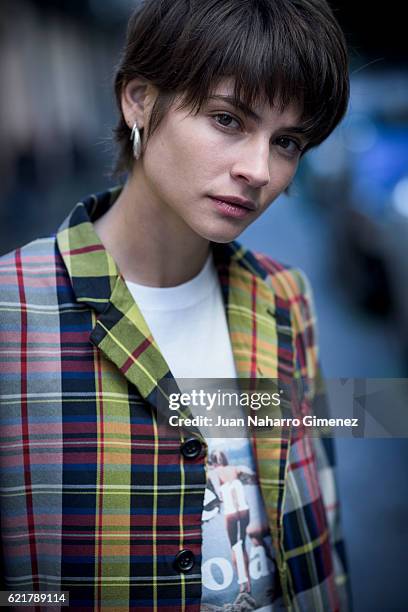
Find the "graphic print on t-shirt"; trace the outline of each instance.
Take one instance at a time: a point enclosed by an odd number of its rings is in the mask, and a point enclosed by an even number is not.
[[[223,440],[218,438],[207,439],[209,455],[207,481],[202,519],[203,523],[202,600],[201,611],[206,612],[217,612],[234,603],[237,610],[255,610],[265,612],[280,610],[280,598],[276,601],[279,594],[274,592],[275,578],[275,562],[271,538],[249,441],[244,438]]]

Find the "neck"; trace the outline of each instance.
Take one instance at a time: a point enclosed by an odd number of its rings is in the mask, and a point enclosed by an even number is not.
[[[198,274],[204,265],[209,253],[210,245],[209,241],[199,236],[168,206],[153,194],[144,180],[143,175],[134,172],[129,178],[117,200],[107,213],[94,223],[96,233],[117,264],[122,275],[129,281],[152,287],[169,287],[179,285],[192,279]]]

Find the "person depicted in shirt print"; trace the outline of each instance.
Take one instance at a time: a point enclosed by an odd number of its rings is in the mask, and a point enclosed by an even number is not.
[[[214,467],[213,472],[209,472],[209,477],[216,475],[219,485],[219,492],[224,505],[225,524],[232,551],[232,559],[235,567],[238,568],[237,551],[233,548],[240,544],[239,551],[243,560],[243,579],[240,583],[240,592],[246,590],[250,592],[251,588],[249,570],[249,563],[248,556],[245,545],[246,534],[250,519],[250,511],[244,491],[244,487],[240,479],[241,474],[249,475],[253,475],[252,470],[247,466],[230,466],[225,452],[220,450],[211,452],[210,460]]]
[[[243,439],[228,438],[228,451],[220,438],[211,438],[209,442],[210,454],[208,462],[208,493],[203,515],[203,532],[205,543],[203,570],[203,587],[207,604],[201,608],[206,612],[214,612],[230,604],[222,602],[233,600],[235,606],[250,610],[264,608],[276,593],[271,593],[271,579],[276,569],[267,521],[260,496],[255,467],[247,445]],[[232,456],[232,462],[228,460],[228,455]],[[216,546],[212,543],[213,539],[217,542]]]
[[[207,514],[217,518],[217,492],[210,482],[209,445],[201,434],[162,436],[157,426],[165,382],[192,379],[270,378],[289,388],[294,380],[301,382],[301,400],[292,410],[311,411],[320,373],[315,336],[315,319],[310,286],[303,272],[248,250],[235,241],[291,185],[301,158],[328,137],[344,116],[349,98],[348,59],[344,36],[326,0],[147,0],[138,4],[129,21],[125,45],[116,71],[115,88],[119,117],[115,132],[118,149],[116,171],[125,175],[123,185],[80,201],[53,237],[39,239],[0,258],[0,522],[4,589],[70,592],[70,608],[84,610],[152,610],[194,612],[204,609],[321,612],[349,609],[347,571],[339,519],[331,439],[310,438],[290,429],[265,437],[241,439],[239,450],[220,440],[231,466],[247,466],[259,510],[252,524],[244,511],[238,517],[251,543],[240,567],[218,552],[230,540],[225,519],[219,519],[216,538]],[[254,590],[260,576],[267,581],[259,594]],[[241,587],[235,588],[240,570],[247,576]]]

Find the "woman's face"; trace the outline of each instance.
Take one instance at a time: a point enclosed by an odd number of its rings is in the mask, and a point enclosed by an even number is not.
[[[294,128],[299,127],[300,111],[294,106],[289,106],[281,113],[267,103],[248,109],[235,107],[230,99],[233,94],[233,80],[227,79],[220,83],[209,100],[197,115],[189,114],[188,109],[177,110],[177,101],[164,118],[158,128],[149,139],[139,167],[149,190],[164,214],[177,217],[202,238],[221,243],[233,240],[249,225],[259,217],[267,208],[291,183],[297,168],[302,148],[306,143]]]

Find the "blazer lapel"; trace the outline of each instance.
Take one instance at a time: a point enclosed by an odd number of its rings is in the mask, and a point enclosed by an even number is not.
[[[278,353],[277,332],[275,322],[275,306],[273,290],[264,280],[259,264],[251,255],[235,242],[228,245],[214,245],[214,256],[223,293],[231,342],[238,376],[242,378],[262,378],[276,379],[278,371]]]
[[[89,306],[96,311],[95,325],[90,334],[90,341],[111,361],[116,365],[130,383],[136,386],[141,396],[156,409],[157,420],[166,425],[168,417],[168,394],[180,391],[167,363],[161,353],[140,310],[131,295],[113,259],[103,246],[93,227],[91,220],[97,208],[99,215],[103,214],[117,197],[119,190],[115,189],[108,192],[88,199],[78,205],[61,226],[57,234],[57,243],[69,275],[77,301]],[[181,417],[192,416],[188,407],[183,407],[178,411]],[[189,431],[200,436],[200,431],[190,426]]]

